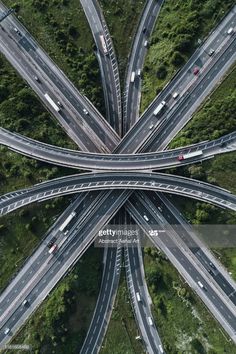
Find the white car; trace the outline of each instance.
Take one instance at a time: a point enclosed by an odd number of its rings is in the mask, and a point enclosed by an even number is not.
[[[145,215],[143,216],[146,221],[149,221],[149,217],[148,219],[147,215],[143,214]]]
[[[5,335],[9,334],[10,330],[11,329],[7,327],[6,329],[5,327],[4,333]]]
[[[174,92],[172,96],[175,100],[179,95],[179,93],[178,92]]]
[[[88,115],[89,114],[87,110],[84,108],[83,110],[84,114]]]

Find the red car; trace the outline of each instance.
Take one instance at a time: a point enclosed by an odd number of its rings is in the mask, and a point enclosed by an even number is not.
[[[196,75],[199,73],[200,69],[197,67],[196,66],[193,70],[193,74]]]
[[[179,155],[178,158],[179,162],[180,161],[184,160],[184,156],[183,155]]]

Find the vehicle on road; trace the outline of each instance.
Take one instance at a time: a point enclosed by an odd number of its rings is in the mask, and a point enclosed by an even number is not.
[[[151,317],[149,315],[148,320],[148,322],[151,327],[153,325],[153,321]]]
[[[107,45],[105,40],[104,35],[101,35],[99,36],[103,51],[105,55],[108,55],[109,53],[107,47]]]
[[[54,254],[56,251],[58,247],[57,244],[55,244],[49,249],[48,253],[49,251],[49,254]]]
[[[149,221],[149,219],[145,213],[144,216],[143,216],[146,221]]]
[[[191,158],[203,155],[203,151],[202,150],[199,150],[185,154],[180,154],[178,157],[178,161],[180,161]]]
[[[66,219],[62,224],[59,229],[59,231],[63,232],[66,227],[74,217],[76,214],[77,213],[73,211]]]
[[[30,302],[26,299],[22,302],[22,306],[27,306],[29,303]]]
[[[49,242],[47,246],[49,248],[51,248],[55,242],[56,241],[56,237],[54,236]]]
[[[4,333],[6,335],[10,333],[10,328],[6,327],[8,328],[5,328]]]
[[[61,102],[59,101],[57,101],[57,105],[62,108],[63,108],[63,106]]]
[[[55,111],[59,112],[61,109],[53,100],[48,94],[49,93],[45,93],[44,96],[48,102],[52,107]]]
[[[214,276],[214,272],[210,269],[208,269],[209,275],[210,273],[213,277]]]
[[[157,346],[159,347],[159,350],[161,354],[165,352],[164,351],[162,345]]]
[[[144,47],[148,47],[148,43],[149,44],[147,40],[145,40],[144,45]]]
[[[150,130],[153,129],[154,125],[152,122],[149,127]]]
[[[88,115],[90,113],[85,109],[87,108],[83,108],[83,110],[84,114]]]
[[[234,33],[234,31],[233,27],[232,27],[228,29],[227,34],[230,35]]]
[[[215,265],[211,262],[208,264],[214,269],[216,269]]]
[[[200,70],[199,67],[194,67],[193,72],[194,75],[198,75]]]
[[[155,116],[159,113],[160,113],[163,108],[165,107],[166,103],[165,101],[162,101],[157,107],[154,111],[153,113]]]
[[[141,298],[139,292],[136,292],[136,297],[138,302],[141,302]]]
[[[14,31],[20,36],[22,36],[21,32],[15,27],[14,26]]]
[[[35,75],[34,78],[35,81],[40,82],[39,78],[37,78],[39,77]]]
[[[197,283],[199,287],[203,289],[204,288],[203,284],[199,281]]]
[[[135,74],[134,70],[131,74],[130,82],[133,83],[135,79]]]
[[[208,53],[209,56],[212,56],[215,52],[215,50],[211,48],[209,52]]]
[[[137,76],[139,76],[140,78],[141,74],[141,69],[138,69],[137,72]]]
[[[172,96],[175,100],[179,95],[179,93],[178,92],[174,92],[172,95]]]

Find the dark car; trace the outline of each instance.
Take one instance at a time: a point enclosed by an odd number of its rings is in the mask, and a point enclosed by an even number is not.
[[[56,237],[53,237],[49,242],[47,246],[49,248],[51,248],[55,242],[56,241]]]
[[[211,262],[208,264],[214,269],[216,269],[215,265]]]
[[[198,74],[200,70],[199,67],[195,67],[193,70],[193,74],[196,75]]]

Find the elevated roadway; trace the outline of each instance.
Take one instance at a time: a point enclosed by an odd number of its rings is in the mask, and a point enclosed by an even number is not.
[[[214,186],[210,184],[192,179],[176,176],[157,173],[126,172],[125,177],[123,172],[113,172],[107,173],[91,173],[80,175],[74,175],[60,178],[38,184],[33,187],[6,194],[0,197],[0,215],[4,215],[26,205],[37,201],[41,201],[64,195],[95,190],[126,189],[128,195],[129,189],[136,189],[159,191],[189,197],[216,205],[225,208],[236,210],[236,196],[232,194],[228,191],[219,187]]]
[[[189,120],[194,112],[222,78],[231,65],[235,62],[236,57],[235,42],[235,31],[233,35],[227,35],[227,30],[231,27],[236,28],[236,5],[203,43],[195,52],[190,59],[155,99],[132,128],[125,136],[114,152],[119,153],[133,153],[143,151],[156,151],[160,146],[162,150]],[[167,103],[159,114],[154,115],[154,111],[163,100]],[[195,76],[193,72],[195,67],[199,67],[199,74]],[[216,52],[210,57],[208,52],[212,49]],[[178,92],[177,100],[172,97],[175,92]],[[153,125],[152,129],[148,128]]]
[[[105,152],[112,151],[117,144],[119,140],[118,136],[107,122],[85,96],[81,95],[73,85],[57,66],[51,60],[23,26],[13,15],[9,15],[1,24],[0,37],[0,50],[20,74],[29,84],[51,112],[52,112],[67,133],[82,149],[90,151],[102,151],[101,148]],[[44,94],[47,93],[57,102],[61,102],[60,111],[55,111],[47,101]],[[0,9],[4,9],[4,5],[0,3]]]
[[[118,65],[113,46],[111,37],[99,4],[96,0],[80,0],[82,6],[88,21],[97,49],[96,53],[100,69],[106,108],[106,116],[107,120],[117,133],[121,137],[121,123],[122,119],[121,102],[121,96],[119,76]],[[105,44],[102,43],[101,36],[102,36]],[[104,44],[107,51],[106,53],[104,50]]]
[[[81,194],[80,198],[76,198],[75,202],[69,206],[67,210],[51,229],[50,231],[36,251],[27,261],[20,271],[2,293],[0,297],[0,347],[9,341],[12,335],[16,333],[20,327],[35,310],[59,281],[78,260],[91,244],[98,230],[112,218],[117,211],[123,204],[123,195],[115,191],[110,191],[109,193],[105,192],[100,193],[96,192],[90,193],[89,197],[86,195]],[[60,226],[71,212],[76,210],[76,215],[68,228],[68,233],[60,232]],[[53,237],[56,237],[56,242],[58,246],[57,252],[53,255],[49,254],[47,244]],[[3,333],[6,327],[10,328],[10,332],[8,336]],[[22,303],[26,298],[28,301],[28,305],[23,307]]]
[[[229,300],[229,294],[225,294],[224,286],[219,287],[208,271],[193,255],[191,250],[184,244],[179,241],[181,230],[179,229],[178,234],[174,229],[172,224],[169,223],[173,221],[172,217],[167,217],[171,213],[169,209],[166,213],[165,207],[165,203],[157,204],[158,206],[162,205],[162,211],[161,213],[144,193],[141,198],[137,198],[137,193],[135,199],[133,195],[125,205],[134,219],[144,231],[148,237],[158,249],[162,250],[190,286],[198,295],[230,336],[232,340],[236,343],[236,308],[234,303]],[[199,281],[204,285],[201,288],[198,283]],[[227,281],[221,273],[223,281]],[[216,268],[219,263],[214,261]],[[215,268],[218,274],[221,272]],[[145,213],[146,219],[142,218]]]
[[[124,93],[123,114],[123,134],[126,134],[132,125],[138,120],[139,116],[139,110],[141,94],[141,88],[142,72],[144,64],[145,57],[148,49],[148,45],[145,45],[145,42],[149,43],[148,42],[152,33],[154,26],[159,14],[162,5],[165,0],[147,0],[140,18],[132,45],[127,68],[126,75],[125,89]],[[135,72],[135,79],[133,83],[130,82],[131,78],[132,72]]]
[[[0,127],[0,144],[4,145],[12,150],[27,156],[46,162],[52,163],[58,165],[72,168],[88,170],[117,171],[123,170],[127,171],[138,170],[159,170],[173,167],[177,167],[202,161],[213,157],[218,154],[234,151],[236,150],[236,132],[231,133],[220,138],[212,141],[201,142],[193,145],[159,152],[134,154],[99,154],[82,152],[54,146],[31,139],[16,133],[9,132],[9,131]],[[201,155],[182,160],[178,160],[178,156],[196,152],[202,151]]]

